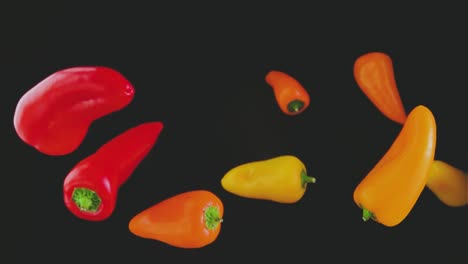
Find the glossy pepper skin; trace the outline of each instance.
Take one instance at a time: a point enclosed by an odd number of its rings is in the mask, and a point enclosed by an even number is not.
[[[122,74],[115,70],[107,67],[101,67],[84,66],[64,69],[53,73],[26,92],[20,99],[17,104],[14,115],[14,127],[19,137],[26,143],[44,154],[56,156],[69,154],[77,149],[86,136],[89,127],[94,120],[126,107],[134,98],[134,89],[132,85]]]
[[[219,235],[223,221],[224,207],[222,201],[212,192],[205,190],[194,190],[175,195],[152,206],[142,211],[133,217],[129,223],[129,229],[131,233],[139,237],[159,241],[175,247],[188,249],[201,248],[213,243]]]
[[[273,90],[277,103],[279,107],[284,114],[292,116],[297,115],[305,111],[308,107],[310,103],[310,97],[307,91],[298,80],[293,77],[287,73],[275,70],[272,70],[267,73],[265,77],[265,81],[270,85]]]
[[[119,189],[127,180],[136,168],[146,156],[156,142],[163,128],[163,122],[146,122],[129,129],[115,137],[103,145],[94,153],[85,158],[72,168],[64,180],[63,189],[64,201],[67,208],[77,217],[85,220],[94,221],[101,221],[106,219],[111,216],[115,208]]]
[[[441,160],[434,160],[430,168],[428,179],[426,186],[441,202],[448,206],[455,207],[459,207],[468,205],[468,174],[460,169],[448,163]]]
[[[396,81],[395,76],[392,59],[388,54],[381,52],[368,52],[357,58],[354,64],[354,74],[355,80],[361,90],[382,114],[389,119],[397,123],[402,124],[406,121],[407,115],[402,102]]]
[[[308,183],[315,183],[316,179],[307,175],[307,171],[303,162],[297,157],[290,155],[284,155],[265,160],[251,162],[243,164],[233,168],[226,173],[221,180],[221,184],[224,189],[231,193],[242,197],[255,199],[268,200],[280,203],[294,203],[300,200],[304,195]]]
[[[385,226],[391,227],[397,225],[405,219],[412,209],[417,201],[427,182],[429,169],[434,159],[434,155],[436,146],[436,123],[433,114],[427,107],[419,105],[410,112],[406,121],[396,139],[381,159],[358,185],[355,189],[353,195],[354,201],[363,211],[363,221],[371,219]]]

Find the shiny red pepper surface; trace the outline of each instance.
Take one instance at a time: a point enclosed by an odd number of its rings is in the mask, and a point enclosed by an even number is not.
[[[163,122],[147,122],[129,129],[115,137],[103,145],[94,153],[90,155],[81,161],[69,172],[64,181],[63,190],[65,206],[76,216],[82,219],[92,221],[101,221],[106,219],[111,216],[115,208],[119,189],[127,180],[153,147],[163,129]]]
[[[110,68],[101,66],[95,67],[89,66],[66,68],[50,75],[25,93],[18,102],[14,114],[14,127],[19,137],[26,143],[44,154],[53,156],[66,155],[76,150],[84,139],[91,124],[95,120],[125,107],[134,99],[134,87],[120,72]]]

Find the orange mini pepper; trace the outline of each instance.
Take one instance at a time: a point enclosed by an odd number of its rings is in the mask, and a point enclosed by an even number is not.
[[[431,166],[429,172],[428,180],[426,186],[441,202],[448,206],[455,207],[468,205],[468,174],[462,170],[446,162],[439,160],[435,160]]]
[[[379,111],[385,116],[391,120],[400,124],[404,123],[407,117],[398,88],[396,83],[392,61],[389,55],[381,52],[369,52],[357,58],[354,65],[354,77],[359,87]]]
[[[436,144],[436,123],[433,114],[427,107],[419,105],[410,112],[406,121],[397,137],[391,146],[382,158],[359,184],[355,189],[353,195],[354,201],[363,211],[363,220],[373,219],[375,221],[389,227],[395,226],[405,219],[412,209],[427,183],[429,169],[434,159]]]
[[[272,87],[276,100],[282,112],[288,115],[297,115],[301,113],[309,106],[310,100],[309,95],[307,91],[296,79],[289,75],[283,72],[273,70],[268,72],[265,78],[266,82]]]
[[[209,191],[205,190],[195,190],[178,194],[160,202],[144,210],[133,217],[129,223],[129,229],[131,233],[142,238],[156,240],[175,247],[184,248],[200,248],[208,245],[214,242],[219,235],[223,218],[224,209],[222,201],[216,195]]]

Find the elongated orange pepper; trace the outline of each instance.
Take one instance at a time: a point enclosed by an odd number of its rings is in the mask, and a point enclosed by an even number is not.
[[[306,89],[294,78],[288,74],[278,71],[273,70],[268,72],[265,78],[266,82],[272,87],[276,100],[282,112],[288,115],[297,115],[303,112],[308,107],[310,102],[310,98],[308,93]]]
[[[410,112],[406,121],[396,139],[386,153],[374,167],[358,185],[355,189],[353,195],[354,201],[363,211],[363,221],[371,219],[383,225],[390,227],[397,225],[407,217],[417,201],[427,182],[429,169],[434,159],[436,144],[436,123],[433,114],[427,107],[419,105]]]
[[[430,167],[428,179],[426,186],[437,198],[447,206],[456,207],[468,205],[468,174],[460,169],[457,168],[452,165],[440,160],[435,160]]]
[[[385,116],[391,120],[400,124],[404,123],[407,117],[399,92],[396,82],[392,61],[389,55],[381,52],[369,52],[357,58],[354,65],[354,77],[359,87],[379,111]]]

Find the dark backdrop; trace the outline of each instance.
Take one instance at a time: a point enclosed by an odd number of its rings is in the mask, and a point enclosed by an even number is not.
[[[192,261],[209,263],[277,260],[316,262],[335,261],[341,258],[366,263],[411,261],[449,263],[467,263],[467,208],[451,208],[443,204],[426,188],[408,217],[399,226],[387,228],[373,222],[362,223],[361,212],[351,199],[354,188],[386,151],[402,127],[382,116],[358,88],[352,74],[354,59],[368,51],[384,51],[392,57],[398,86],[407,112],[421,103],[433,111],[438,127],[436,157],[467,171],[466,88],[466,49],[461,40],[466,28],[456,8],[421,6],[389,9],[387,5],[314,7],[285,5],[243,6],[231,4],[201,7],[196,4],[174,6],[158,3],[147,5],[107,3],[102,4],[74,1],[69,4],[47,4],[39,2],[2,9],[2,111],[6,166],[4,192],[3,220],[9,221],[4,226],[15,258],[22,263],[30,257],[39,262],[108,263],[129,260],[133,263],[172,263],[178,261]],[[117,69],[134,84],[136,93],[133,102],[127,107],[95,122],[78,150],[67,156],[53,157],[43,155],[23,143],[15,134],[12,123],[15,104],[25,92],[48,75],[63,68],[84,65],[101,65]],[[62,186],[64,177],[75,164],[120,132],[145,121],[164,121],[165,127],[155,146],[119,192],[117,208],[108,220],[98,223],[78,220],[63,205]],[[138,238],[127,230],[128,221],[138,212],[170,196],[193,189],[209,189],[221,198],[225,206],[225,221],[218,239],[207,247],[195,250],[178,249],[159,242]],[[242,163],[270,158],[284,154],[297,155],[317,179],[298,203],[290,205],[240,198],[221,189],[220,180],[227,170]],[[291,117],[280,113],[271,89],[264,81],[265,74],[272,69],[285,71],[298,79],[310,93],[311,101],[309,108],[299,116]]]

